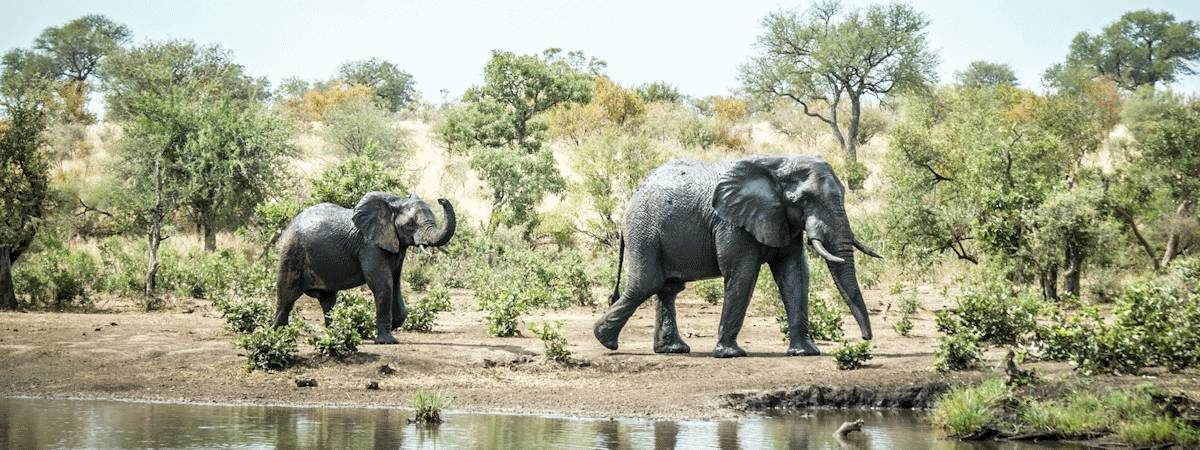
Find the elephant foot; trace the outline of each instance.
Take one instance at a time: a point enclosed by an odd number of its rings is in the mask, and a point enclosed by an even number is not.
[[[689,345],[682,340],[678,338],[674,340],[666,343],[656,343],[654,347],[654,353],[690,353],[691,350]]]
[[[598,341],[606,348],[610,350],[618,350],[618,338],[619,330],[615,332],[610,330],[603,326],[605,321],[601,320],[596,323],[594,327],[594,334]]]
[[[376,336],[374,339],[374,344],[399,344],[398,340],[389,332],[386,333],[382,332],[377,332]]]
[[[787,356],[815,356],[821,354],[820,350],[816,347],[814,343],[809,340],[807,340],[791,345],[790,345],[786,352]]]
[[[746,352],[736,344],[725,345],[718,343],[713,352],[713,356],[716,358],[724,358],[741,357],[746,356]]]

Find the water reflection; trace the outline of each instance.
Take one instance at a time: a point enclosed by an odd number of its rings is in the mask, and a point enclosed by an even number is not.
[[[270,448],[372,448],[376,449],[421,448],[489,448],[726,449],[897,449],[1036,448],[1030,444],[1000,443],[972,444],[935,439],[917,412],[827,411],[771,417],[756,416],[724,421],[667,421],[576,419],[537,416],[446,413],[447,422],[436,428],[407,424],[408,411],[393,409],[346,408],[308,408],[196,405],[79,400],[0,399],[0,448],[186,448],[209,447]],[[864,418],[867,427],[840,443],[831,434],[843,421]]]

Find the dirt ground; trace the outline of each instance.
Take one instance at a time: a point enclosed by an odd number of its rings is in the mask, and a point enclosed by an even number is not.
[[[990,376],[1004,351],[990,350],[986,368],[945,377],[931,369],[937,339],[930,311],[942,305],[926,302],[909,337],[900,337],[890,328],[897,314],[880,301],[884,292],[869,289],[866,293],[875,331],[874,358],[863,370],[837,371],[830,356],[785,357],[786,346],[772,317],[752,311],[739,340],[749,357],[717,360],[710,356],[720,308],[706,305],[686,291],[678,303],[681,331],[694,352],[686,355],[660,355],[652,352],[653,305],[646,302],[622,333],[620,351],[607,351],[592,337],[591,324],[604,310],[585,307],[526,315],[521,326],[540,319],[562,320],[572,354],[583,365],[567,366],[542,361],[542,343],[526,331],[521,338],[488,337],[483,319],[466,290],[453,293],[454,311],[442,314],[433,333],[397,333],[400,345],[364,344],[357,355],[341,362],[319,356],[306,344],[301,344],[301,362],[288,370],[273,373],[245,371],[245,360],[219,315],[203,300],[182,300],[164,312],[142,313],[112,301],[98,305],[107,313],[0,313],[0,396],[111,398],[164,401],[323,405],[405,406],[416,389],[444,390],[454,398],[452,409],[613,417],[645,417],[691,419],[727,417],[741,414],[727,406],[723,394],[781,390],[807,385],[888,389],[940,381],[959,382]],[[1094,377],[1094,383],[1121,384],[1150,381],[1200,393],[1198,373],[1143,377]],[[1071,369],[1058,363],[1033,365],[1045,377],[1067,376]],[[305,318],[312,323],[320,316],[316,301],[305,297],[298,303]],[[318,380],[316,388],[297,388],[294,379],[303,376]],[[858,327],[846,316],[847,336],[856,337]],[[398,370],[392,375],[380,374],[378,368],[387,363]],[[381,390],[366,390],[369,381],[379,381]],[[834,343],[818,342],[825,353],[834,348]]]

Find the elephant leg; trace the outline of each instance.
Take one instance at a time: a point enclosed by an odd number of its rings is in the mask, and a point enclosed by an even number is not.
[[[820,351],[813,342],[809,333],[808,313],[809,273],[804,249],[800,248],[789,257],[769,263],[773,277],[780,291],[788,322],[788,330],[789,346],[786,353],[789,356],[804,356],[819,355]]]
[[[667,281],[657,294],[656,320],[654,350],[657,353],[690,353],[690,348],[682,339],[679,333],[677,325],[675,300],[679,292],[683,291],[684,285],[683,280],[673,279]]]
[[[391,332],[392,328],[393,306],[395,302],[394,294],[393,275],[385,272],[381,274],[379,270],[371,270],[367,272],[367,284],[372,292],[376,306],[376,335],[374,340],[375,344],[397,344],[398,342]]]
[[[629,282],[618,300],[612,304],[606,312],[594,325],[594,334],[601,344],[611,350],[616,350],[618,346],[618,338],[621,330],[639,306],[647,299],[662,288],[662,277],[655,264],[652,274],[637,273],[639,269],[631,268]]]
[[[318,300],[322,309],[324,318],[324,323],[326,327],[330,327],[332,320],[332,311],[336,303],[337,297],[337,291],[321,291],[318,296]]]
[[[403,299],[401,284],[401,273],[398,269],[393,279],[393,288],[392,322],[391,326],[392,330],[400,328],[406,320],[407,314],[406,304]]]
[[[751,258],[740,258],[732,267],[722,268],[725,274],[724,283],[724,298],[718,334],[718,342],[713,351],[713,356],[719,358],[738,357],[745,356],[746,352],[737,344],[737,337],[740,332],[748,306],[758,275],[758,264],[756,260]]]
[[[296,301],[302,294],[300,290],[281,282],[277,289],[277,301],[276,310],[274,318],[274,326],[278,327],[285,326],[289,323],[290,317],[290,313],[293,308]]]

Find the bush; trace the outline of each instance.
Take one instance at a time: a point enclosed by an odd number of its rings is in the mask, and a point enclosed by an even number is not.
[[[723,280],[719,278],[715,279],[698,281],[694,285],[697,295],[706,303],[710,305],[718,305],[724,296]]]
[[[346,290],[338,292],[338,299],[335,306],[330,313],[330,320],[332,324],[342,323],[362,339],[371,339],[375,333],[375,306],[372,300],[358,292]]]
[[[845,343],[840,347],[830,352],[839,370],[852,370],[860,368],[869,360],[873,357],[871,353],[871,345],[869,341],[862,341],[855,344]]]
[[[819,340],[840,341],[844,339],[843,323],[840,302],[834,299],[830,291],[825,291],[820,295],[810,295],[809,306],[810,317],[809,322],[811,338]]]
[[[913,328],[913,323],[911,320],[909,315],[902,315],[899,320],[898,320],[893,324],[893,328],[899,335],[907,337]]]
[[[375,191],[399,193],[406,191],[406,184],[400,176],[377,157],[367,155],[350,157],[323,172],[311,180],[310,197],[314,203],[328,202],[347,208],[353,208],[365,193]]]
[[[985,275],[968,281],[957,301],[958,307],[954,314],[961,319],[962,324],[977,331],[982,341],[999,345],[1015,344],[1024,334],[1035,331],[1036,325],[1035,319],[1041,307],[1041,301],[1034,293],[1027,291],[1013,292],[1012,284],[999,277]]]
[[[959,330],[957,333],[941,336],[939,346],[934,355],[934,368],[941,372],[964,370],[976,367],[983,357],[977,342],[980,337],[972,330]]]
[[[111,237],[101,241],[98,245],[100,253],[101,270],[96,285],[98,291],[128,296],[136,295],[142,293],[145,287],[145,271],[147,267],[147,244],[141,240],[131,242],[127,239],[119,237]]]
[[[404,275],[405,280],[410,288],[411,289],[416,292],[425,292],[432,281],[429,269],[425,264],[420,266],[410,268]]]
[[[355,353],[362,340],[360,333],[355,330],[352,324],[335,320],[331,325],[318,334],[311,336],[310,344],[314,346],[319,353],[336,358],[342,358]]]
[[[235,255],[228,249],[222,249],[216,252],[195,252],[183,258],[174,249],[161,249],[160,254],[160,262],[159,282],[161,288],[173,291],[178,295],[202,299],[227,292],[235,285],[235,280],[244,274],[249,273],[249,261],[239,255]]]
[[[567,361],[571,353],[567,348],[567,339],[561,334],[562,321],[548,322],[545,321],[540,324],[529,324],[528,329],[541,340],[545,349],[545,358],[550,361],[563,362]]]
[[[13,265],[12,276],[15,292],[28,295],[28,306],[36,308],[51,308],[59,310],[75,307],[86,307],[91,304],[88,291],[96,277],[98,272],[95,262],[89,254],[80,250],[70,250],[62,242],[43,242],[47,248],[41,252],[25,255],[18,264]]]
[[[432,331],[437,314],[451,310],[452,306],[450,302],[449,292],[445,287],[437,286],[429,291],[422,300],[416,303],[409,309],[407,317],[401,329],[405,331],[428,332]]]
[[[239,338],[238,345],[247,352],[248,364],[248,369],[277,370],[285,368],[294,360],[297,353],[297,339],[301,331],[301,326],[298,322],[281,327],[260,327],[250,333]]]
[[[264,302],[252,300],[233,302],[225,298],[218,298],[213,301],[214,307],[220,312],[226,323],[226,328],[234,333],[241,334],[251,333],[257,329],[270,323],[271,308]]]
[[[854,161],[846,164],[842,169],[840,173],[840,177],[846,184],[849,190],[860,190],[864,187],[865,181],[870,174],[869,169],[860,162]]]
[[[496,284],[487,284],[476,291],[475,295],[479,302],[479,309],[485,312],[485,319],[488,325],[489,334],[498,337],[511,337],[519,334],[518,321],[520,315],[528,311],[529,307],[528,299],[524,296],[521,288],[516,283],[496,280]]]
[[[417,390],[412,397],[412,406],[414,410],[414,421],[418,423],[431,424],[442,423],[441,411],[450,405],[452,398],[439,391],[431,391]]]

